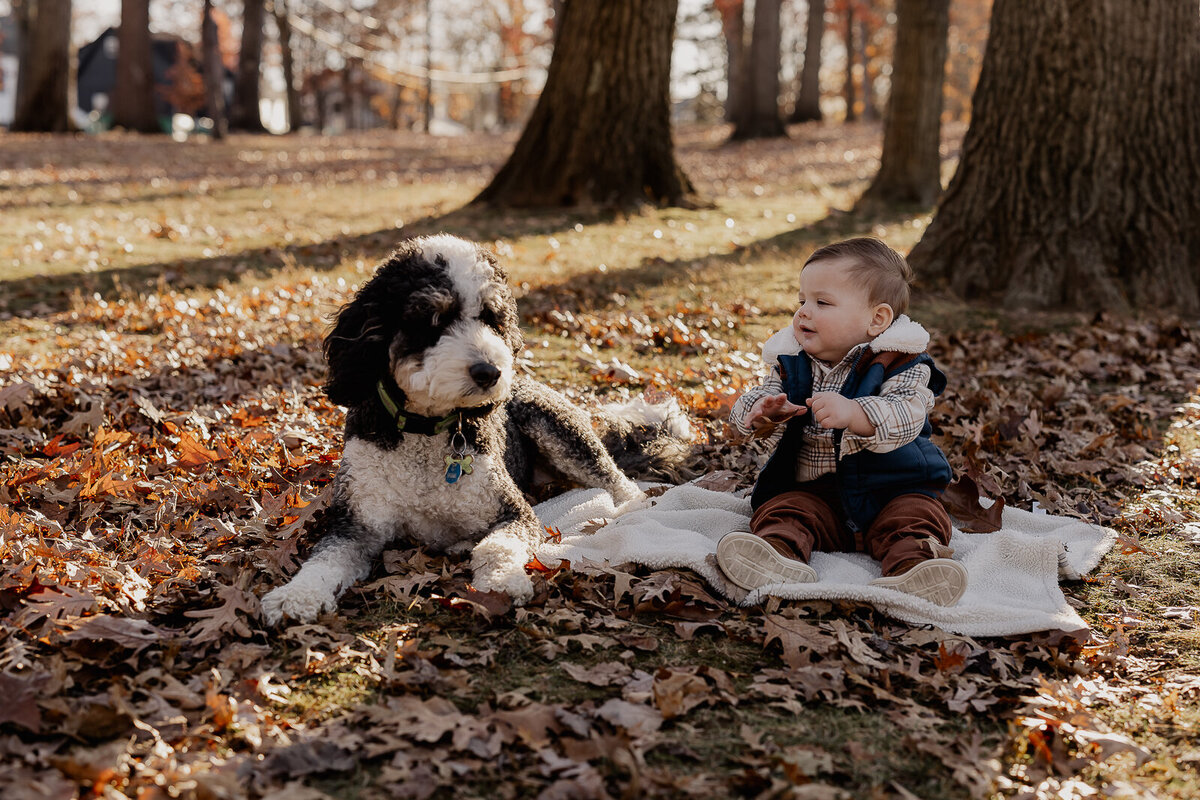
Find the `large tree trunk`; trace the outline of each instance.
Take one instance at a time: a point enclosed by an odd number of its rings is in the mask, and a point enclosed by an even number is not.
[[[781,0],[756,0],[747,75],[749,80],[748,101],[741,114],[734,120],[735,128],[730,137],[735,140],[787,136],[786,129],[779,110],[779,77],[781,34],[780,18]]]
[[[31,132],[65,132],[71,129],[69,113],[70,34],[71,0],[28,0],[18,9],[18,21],[28,24],[27,35],[22,37],[18,79],[18,98],[11,130]]]
[[[591,205],[627,207],[645,204],[688,205],[696,203],[695,190],[675,159],[671,136],[669,87],[670,65],[677,0],[572,0],[563,6],[562,25],[544,90],[510,158],[475,201],[500,206],[533,207]]]
[[[808,10],[805,41],[804,60],[799,82],[796,101],[789,121],[795,123],[822,120],[820,104],[820,84],[819,80],[822,57],[822,41],[825,29],[825,0],[808,0]]]
[[[996,0],[990,35],[959,167],[933,222],[909,258],[921,275],[946,280],[958,293],[1020,307],[1106,309],[1171,307],[1194,313],[1200,306],[1200,38],[1200,16],[1194,2],[1097,3],[1090,0],[1045,0],[1035,7],[1013,0]]]
[[[244,0],[243,28],[234,87],[234,97],[229,116],[229,125],[231,129],[257,133],[266,131],[261,119],[260,100],[260,79],[265,11],[264,0]]]
[[[206,105],[208,113],[213,122],[213,139],[218,140],[225,138],[228,126],[227,121],[224,85],[224,66],[221,59],[219,37],[216,20],[213,16],[212,0],[204,0],[201,37],[202,41],[202,55]]]
[[[898,17],[891,90],[884,127],[884,138],[880,170],[862,200],[886,204],[909,203],[931,205],[941,192],[940,169],[940,122],[943,104],[944,67],[948,48],[949,0],[897,0],[896,11]]]
[[[747,57],[745,21],[745,0],[714,0],[714,5],[720,15],[727,56],[726,75],[727,94],[724,111],[725,121],[732,122],[740,119],[747,102],[748,81],[747,76]]]
[[[273,5],[280,46],[283,76],[285,84],[289,132],[297,132],[303,123],[299,94],[295,79],[294,61],[291,43],[291,28],[287,0],[274,0]]]

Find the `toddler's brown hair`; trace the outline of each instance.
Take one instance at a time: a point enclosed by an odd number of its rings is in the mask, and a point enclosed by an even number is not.
[[[910,285],[914,273],[904,257],[878,239],[867,237],[859,237],[833,243],[817,249],[807,260],[804,266],[819,261],[835,259],[845,259],[850,262],[847,271],[849,275],[863,281],[867,287],[871,304],[887,303],[897,317],[907,311],[910,297]]]

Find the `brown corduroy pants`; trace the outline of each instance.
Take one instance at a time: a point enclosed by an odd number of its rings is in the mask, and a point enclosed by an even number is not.
[[[813,551],[838,552],[864,552],[881,562],[882,575],[890,575],[897,566],[934,557],[938,554],[929,539],[943,546],[948,545],[952,530],[948,514],[938,500],[922,494],[907,494],[896,497],[883,508],[868,529],[857,535],[847,527],[841,502],[835,494],[818,489],[818,493],[797,490],[783,493],[769,499],[754,511],[751,521],[751,531],[777,547],[782,546],[807,564]]]

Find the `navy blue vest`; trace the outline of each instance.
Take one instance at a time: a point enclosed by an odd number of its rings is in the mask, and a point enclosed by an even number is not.
[[[928,418],[916,440],[887,453],[879,453],[863,450],[840,459],[834,476],[849,528],[856,531],[865,531],[888,502],[903,494],[919,493],[937,497],[953,479],[951,469],[943,453],[930,441],[931,427]],[[853,398],[878,395],[885,380],[902,371],[920,364],[926,364],[932,373],[927,387],[938,396],[946,387],[946,378],[928,355],[891,352],[876,353],[864,348],[839,394]],[[805,426],[811,424],[811,412],[789,420],[777,447],[760,474],[751,497],[752,507],[756,509],[765,501],[784,492],[803,489],[810,484],[796,482],[795,472]],[[812,396],[813,375],[809,356],[801,353],[796,355],[780,355],[778,359],[783,388],[790,402],[801,405]],[[835,451],[840,454],[841,430],[834,432]]]

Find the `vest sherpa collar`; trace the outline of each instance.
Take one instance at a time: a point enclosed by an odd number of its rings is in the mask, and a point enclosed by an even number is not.
[[[869,343],[869,348],[875,352],[896,352],[917,354],[925,351],[930,337],[925,329],[906,315],[902,315],[893,322],[891,326]],[[774,333],[763,345],[763,362],[769,365],[774,363],[780,355],[794,355],[800,353],[802,349],[796,339],[791,325]]]
[[[927,331],[918,323],[912,320],[906,315],[902,315],[894,321],[890,327],[870,342],[869,348],[876,353],[885,352],[895,352],[917,354],[924,352],[928,345],[930,337]]]

